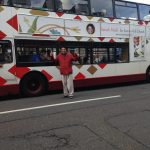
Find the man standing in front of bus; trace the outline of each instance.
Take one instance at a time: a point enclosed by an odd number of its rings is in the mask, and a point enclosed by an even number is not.
[[[60,68],[60,72],[62,80],[63,88],[64,97],[67,98],[65,97],[73,98],[74,90],[73,78],[72,74],[73,72],[72,67],[72,63],[73,61],[77,61],[78,59],[78,57],[77,52],[74,52],[73,56],[66,48],[62,47],[60,50],[60,52],[57,56],[55,61],[59,63]],[[54,59],[53,54],[51,53],[50,55],[54,61]]]

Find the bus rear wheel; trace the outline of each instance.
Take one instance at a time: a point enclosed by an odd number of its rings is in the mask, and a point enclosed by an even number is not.
[[[149,82],[150,84],[150,67],[149,67],[146,72],[146,78],[147,82]]]
[[[23,95],[28,96],[38,96],[44,94],[46,90],[46,82],[44,78],[41,74],[37,73],[31,73],[27,75],[22,79],[21,84],[21,91]]]

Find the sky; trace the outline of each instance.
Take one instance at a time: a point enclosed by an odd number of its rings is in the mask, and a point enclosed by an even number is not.
[[[123,0],[126,1],[139,2],[139,3],[150,4],[150,0]]]

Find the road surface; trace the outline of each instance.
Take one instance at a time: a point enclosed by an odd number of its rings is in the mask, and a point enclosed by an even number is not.
[[[142,83],[123,86],[125,85],[109,87],[85,90],[75,92],[75,96],[73,99],[63,98],[62,93],[51,94],[39,97],[27,98],[17,98],[1,100],[0,103],[0,150],[150,150],[150,84]]]

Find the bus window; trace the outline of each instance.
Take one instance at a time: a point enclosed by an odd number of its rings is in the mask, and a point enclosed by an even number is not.
[[[31,0],[31,6],[32,8],[41,9],[46,9],[52,11],[54,11],[54,1],[52,0]]]
[[[0,5],[4,5],[4,1],[2,0],[0,0]]]
[[[93,56],[93,64],[106,63],[108,62],[108,52],[107,48],[93,48],[92,52]]]
[[[0,5],[8,5],[8,0],[0,0]]]
[[[108,50],[109,54],[108,58],[109,62],[115,62],[115,48],[110,48],[108,49],[109,51]]]
[[[117,44],[116,47],[116,62],[119,63],[124,63],[129,62],[129,44],[123,43],[121,44]]]
[[[49,46],[51,45],[55,45],[48,42],[50,41],[41,41],[25,40],[20,40],[16,42],[16,57],[17,65],[20,66],[50,66],[55,65],[53,60],[51,60],[50,53],[53,52],[55,58],[56,56],[56,48],[54,47]]]
[[[39,48],[39,52],[40,60],[43,62],[51,61],[50,53],[52,52],[55,59],[56,57],[56,48],[52,48],[42,47],[43,48]]]
[[[149,21],[150,21],[150,6],[146,5],[144,5],[140,4],[139,7],[140,20]]]
[[[125,2],[115,1],[115,6],[116,16],[117,18],[126,19],[130,19],[137,20],[138,19],[137,6],[137,5],[133,3]]]
[[[78,14],[85,15],[89,15],[89,7],[88,0],[60,0],[62,1],[62,5],[63,11],[67,13]]]
[[[30,0],[8,0],[8,5],[11,5],[11,1],[12,1],[12,5],[18,7],[25,7],[29,8],[31,5]]]
[[[90,58],[89,51],[88,51],[84,48],[80,48],[79,51],[79,60],[80,64],[90,64]]]
[[[94,64],[105,63],[114,63],[115,61],[115,43],[93,43],[93,47],[92,52],[93,56],[92,59],[93,57],[93,62]]]
[[[78,61],[72,63],[74,64],[78,64],[82,65],[85,64],[89,64],[90,62],[90,57],[88,56],[90,56],[87,50],[85,49],[87,48],[81,48],[76,47],[72,48],[68,48],[69,51],[71,51],[69,52],[73,54],[75,51],[78,55]]]
[[[63,12],[63,5],[62,0],[55,0],[55,3],[56,11]]]
[[[13,59],[12,60],[12,56],[11,43],[8,41],[0,41],[0,63],[4,64],[7,63],[11,63]]]
[[[12,6],[12,0],[0,0],[0,5],[5,5]]]
[[[70,53],[73,54],[75,53],[73,52],[76,52],[78,56],[78,61],[72,63],[75,64],[83,65],[86,64],[90,64],[91,62],[91,56],[90,43],[88,42],[60,42],[59,44],[59,48],[63,47],[67,48]]]
[[[113,9],[112,0],[91,0],[91,14],[95,16],[106,17],[113,17]]]

